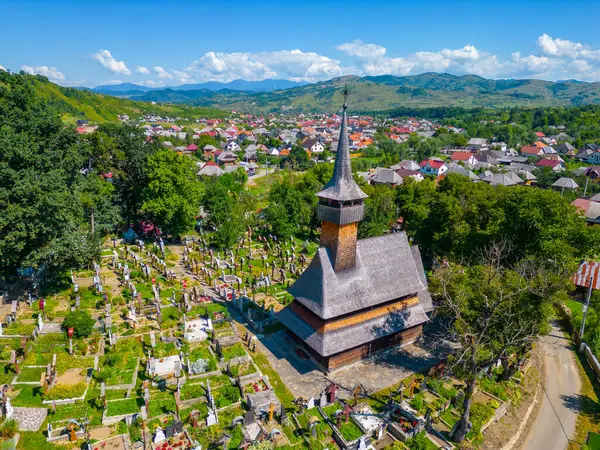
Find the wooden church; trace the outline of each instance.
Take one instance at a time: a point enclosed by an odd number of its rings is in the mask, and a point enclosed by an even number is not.
[[[414,341],[422,332],[422,324],[428,321],[427,313],[433,310],[418,246],[410,246],[404,231],[361,240],[357,239],[358,223],[364,218],[364,200],[367,196],[354,181],[351,169],[346,118],[347,103],[344,103],[337,155],[332,178],[319,193],[318,216],[322,222],[321,245],[312,261],[303,273],[289,289],[294,298],[293,302],[277,314],[278,318],[293,336],[327,372],[359,361],[391,346],[400,346]]]

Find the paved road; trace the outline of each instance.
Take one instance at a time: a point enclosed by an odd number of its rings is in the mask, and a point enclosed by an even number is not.
[[[579,401],[580,380],[571,343],[558,328],[554,327],[550,335],[543,339],[542,349],[544,353],[545,373],[544,388],[539,413],[526,441],[523,447],[526,450],[564,450],[568,448],[567,435],[570,439],[574,433]]]

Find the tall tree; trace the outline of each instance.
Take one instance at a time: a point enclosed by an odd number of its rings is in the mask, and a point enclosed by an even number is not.
[[[567,285],[568,267],[551,262],[530,259],[521,261],[517,266],[507,267],[503,257],[510,244],[501,242],[488,248],[478,263],[470,267],[446,262],[436,269],[430,285],[438,304],[438,313],[445,317],[449,325],[446,331],[459,346],[449,358],[450,370],[466,383],[462,414],[454,435],[455,441],[462,442],[469,430],[469,420],[477,378],[481,371],[500,360],[506,360],[511,354],[522,354],[538,336],[547,330],[552,297]]]
[[[143,193],[142,211],[152,219],[156,225],[166,232],[176,237],[193,229],[195,224],[195,219],[198,214],[203,187],[197,177],[192,159],[166,149],[158,152],[148,158],[146,173],[148,184]]]

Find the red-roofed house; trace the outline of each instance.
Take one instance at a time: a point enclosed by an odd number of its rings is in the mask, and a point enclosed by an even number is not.
[[[546,158],[542,159],[536,163],[536,166],[542,168],[547,168],[545,167],[551,168],[552,171],[557,172],[561,172],[567,169],[566,168],[566,167],[563,162],[562,162],[558,160]]]
[[[195,144],[192,143],[186,147],[186,150],[191,151],[189,152],[194,152],[198,150],[198,146]]]
[[[450,158],[453,162],[457,162],[461,161],[465,163],[466,164],[472,165],[476,163],[477,161],[474,154],[472,152],[464,151],[454,151],[450,157]]]
[[[545,134],[542,132],[538,132],[540,131],[536,132],[535,131],[535,135],[539,138],[541,138],[545,137]]]
[[[443,160],[436,158],[430,158],[425,160],[424,160],[419,164],[420,168],[420,172],[426,175],[431,175],[438,176],[446,172],[449,169]]]
[[[544,154],[543,149],[539,147],[535,146],[523,146],[520,151],[521,155],[531,158],[540,156]]]

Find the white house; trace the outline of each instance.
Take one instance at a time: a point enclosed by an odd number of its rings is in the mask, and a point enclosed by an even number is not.
[[[444,173],[449,169],[445,162],[438,158],[433,157],[428,159],[424,160],[420,163],[420,172],[426,175],[431,175],[438,176]]]

